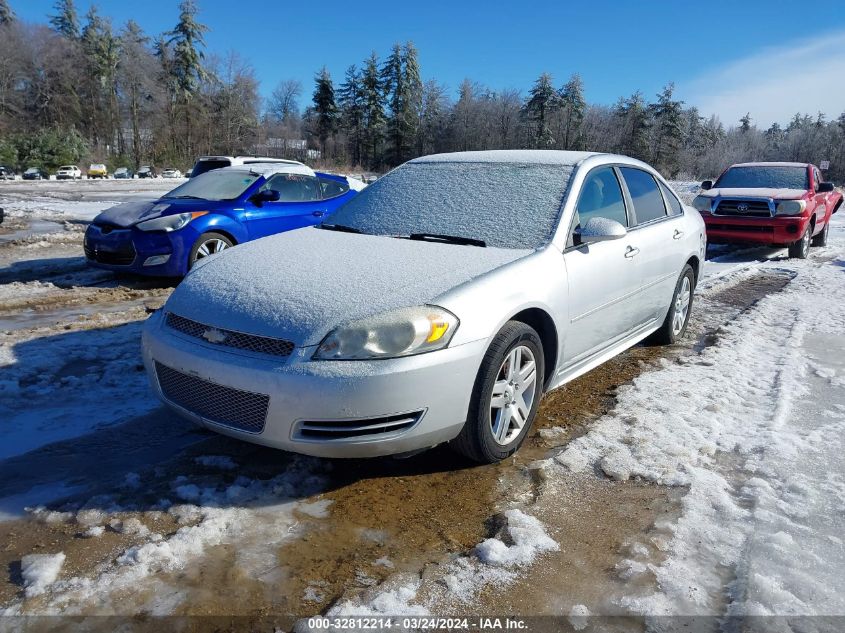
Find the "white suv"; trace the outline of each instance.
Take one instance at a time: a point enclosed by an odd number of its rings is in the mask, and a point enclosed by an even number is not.
[[[300,162],[291,160],[264,157],[250,156],[203,156],[198,159],[190,173],[190,177],[192,178],[208,171],[225,167],[258,163],[278,163],[302,165]]]
[[[82,172],[77,166],[69,165],[67,166],[63,166],[58,169],[56,173],[56,179],[59,180],[71,179],[74,180],[82,178]]]

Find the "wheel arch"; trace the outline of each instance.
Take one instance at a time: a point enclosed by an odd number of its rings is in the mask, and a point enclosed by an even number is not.
[[[693,270],[694,278],[693,282],[693,287],[697,287],[700,278],[701,268],[701,263],[699,257],[695,255],[693,255],[687,260],[686,265],[690,266]]]
[[[544,388],[549,384],[555,374],[559,347],[559,339],[556,325],[550,314],[542,308],[533,307],[524,309],[510,317],[510,321],[522,322],[531,327],[538,333],[543,347],[544,363]]]

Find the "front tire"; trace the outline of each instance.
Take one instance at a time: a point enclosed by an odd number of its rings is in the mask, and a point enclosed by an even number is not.
[[[208,232],[201,235],[195,243],[190,252],[188,266],[189,271],[195,265],[198,260],[217,254],[221,251],[234,246],[234,243],[226,236],[220,233],[214,232]]]
[[[496,335],[485,354],[475,381],[466,422],[459,435],[451,443],[452,448],[476,462],[491,463],[500,461],[512,455],[524,441],[536,416],[543,390],[545,371],[542,343],[536,331],[522,322],[510,321]]]
[[[684,336],[692,310],[694,294],[695,280],[694,271],[690,265],[686,263],[677,282],[670,308],[663,323],[659,329],[651,335],[649,341],[655,344],[662,345],[673,344]]]
[[[811,239],[811,233],[812,225],[808,224],[804,233],[799,240],[789,245],[788,254],[790,258],[805,259],[808,257],[810,249]]]
[[[825,225],[822,231],[817,235],[812,238],[811,246],[815,247],[823,247],[827,245],[828,241],[830,222],[829,218],[828,221]]]

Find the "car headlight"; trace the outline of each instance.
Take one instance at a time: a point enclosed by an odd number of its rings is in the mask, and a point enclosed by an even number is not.
[[[208,211],[199,211],[197,212],[190,212],[165,216],[141,222],[135,226],[140,230],[145,231],[161,231],[170,232],[182,229],[194,219],[208,213]]]
[[[692,205],[693,207],[700,212],[711,212],[711,207],[713,198],[708,196],[699,195],[694,198]]]
[[[786,215],[791,216],[800,214],[806,209],[806,202],[803,200],[788,200],[777,203],[776,210],[776,215]]]
[[[391,358],[414,355],[441,349],[447,347],[459,324],[458,317],[441,307],[427,305],[396,310],[374,317],[353,322],[337,328],[328,334],[319,346],[313,357],[317,360],[345,360]]]

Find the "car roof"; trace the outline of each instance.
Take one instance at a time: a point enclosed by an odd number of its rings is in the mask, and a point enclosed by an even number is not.
[[[219,169],[222,171],[231,171],[254,172],[266,176],[278,173],[288,173],[315,176],[315,172],[309,166],[295,162],[282,163],[273,162],[269,163],[253,163],[242,165],[233,165]]]
[[[556,150],[490,150],[488,151],[473,151],[435,154],[413,159],[410,163],[460,162],[474,163],[511,163],[534,164],[567,165],[575,165],[588,158],[600,155],[600,153]]]
[[[731,165],[731,167],[802,167],[806,168],[810,165],[808,163],[792,162],[764,162],[748,162]]]
[[[258,156],[245,156],[241,155],[237,156],[211,155],[198,157],[197,162],[215,160],[229,160],[234,165],[248,161],[251,163],[270,163],[293,164],[302,164],[301,162],[288,159],[284,159]]]

